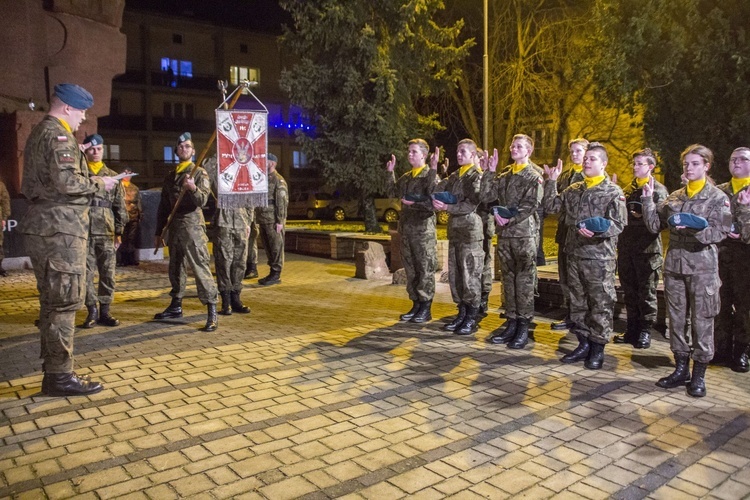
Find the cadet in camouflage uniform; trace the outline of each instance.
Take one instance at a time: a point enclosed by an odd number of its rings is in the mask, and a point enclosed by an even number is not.
[[[211,226],[212,230],[213,251],[218,289],[222,302],[220,314],[225,315],[230,315],[234,312],[245,314],[249,313],[250,309],[242,303],[240,297],[247,259],[249,227],[248,222],[253,209],[244,207],[228,208],[217,207],[215,211]],[[203,164],[210,177],[212,186],[217,190],[216,182],[218,178],[216,157],[214,156]]]
[[[481,278],[481,297],[479,309],[479,315],[482,317],[487,316],[489,297],[491,293],[494,279],[494,270],[492,266],[492,241],[495,234],[495,222],[494,217],[490,212],[490,206],[484,202],[480,202],[477,208],[477,213],[482,220],[483,232],[483,237],[482,248],[485,255]],[[479,166],[484,176],[489,164],[484,156],[487,152],[478,151]]]
[[[281,175],[276,171],[277,157],[271,153],[267,153],[268,182],[268,207],[257,207],[255,214],[270,269],[269,275],[258,280],[259,284],[266,286],[282,283],[280,277],[282,270],[284,258],[284,228],[287,216],[288,196],[287,184]]]
[[[572,324],[569,311],[570,293],[568,285],[568,257],[565,251],[565,239],[568,233],[568,228],[561,222],[566,219],[562,211],[558,216],[558,223],[555,236],[555,240],[558,245],[558,276],[563,298],[563,306],[569,310],[566,316],[562,321],[550,324],[553,330],[564,330],[570,328]],[[574,183],[583,181],[583,160],[589,141],[583,138],[575,138],[568,142],[570,161],[569,165],[563,171],[557,181],[557,190],[558,194]],[[562,160],[558,160],[558,168],[563,168]]]
[[[605,170],[608,160],[606,149],[600,144],[595,142],[588,145],[583,164],[584,181],[573,184],[557,195],[556,181],[562,170],[561,164],[552,169],[545,167],[549,179],[544,184],[544,203],[546,212],[553,213],[564,210],[564,218],[561,222],[569,229],[565,239],[565,251],[568,257],[568,282],[570,289],[570,315],[574,325],[572,329],[580,343],[575,350],[561,359],[565,364],[585,360],[585,368],[598,369],[602,368],[604,347],[608,342],[612,333],[613,316],[615,299],[615,254],[617,238],[627,223],[625,200],[622,190],[608,179]],[[600,223],[602,231],[596,232],[578,224],[593,218]]]
[[[119,182],[114,189],[100,196],[96,195],[91,201],[90,216],[90,226],[87,263],[86,296],[85,303],[88,313],[82,327],[91,328],[98,324],[111,327],[119,325],[119,320],[111,316],[110,309],[115,289],[116,251],[121,243],[122,233],[129,218],[125,204],[123,188]],[[85,153],[90,173],[96,176],[114,176],[118,174],[103,164],[103,137],[97,133],[84,138]],[[94,284],[94,275],[98,270],[98,290]],[[97,299],[99,303],[99,310],[97,310]]]
[[[427,168],[426,161],[429,150],[427,142],[422,139],[414,139],[408,142],[408,160],[412,168],[396,180],[395,173],[396,158],[393,154],[387,165],[387,190],[390,197],[397,197],[401,199],[402,208],[398,224],[401,258],[406,275],[406,287],[408,295],[413,304],[411,310],[400,316],[401,321],[409,321],[421,323],[431,320],[431,306],[435,291],[435,275],[437,267],[436,217],[429,197],[438,181],[436,168]],[[437,166],[439,150],[435,150],[431,162]],[[409,196],[424,197],[425,201],[415,201],[405,198]]]
[[[664,388],[682,387],[689,381],[687,393],[695,398],[705,396],[705,371],[714,354],[714,317],[719,313],[720,303],[719,289],[722,284],[719,277],[717,244],[723,240],[730,231],[731,221],[730,203],[726,195],[707,178],[707,173],[713,161],[713,153],[704,146],[696,144],[688,147],[681,155],[684,174],[688,181],[686,186],[673,192],[657,207],[653,201],[653,181],[644,186],[642,198],[644,221],[650,231],[657,233],[666,227],[670,228],[670,238],[664,265],[664,284],[670,332],[670,345],[675,357],[676,367],[674,372],[658,381],[657,385]],[[682,224],[683,219],[688,220],[691,215],[700,217],[707,223],[707,227],[697,230]],[[689,314],[691,323],[691,334],[686,332],[685,323]],[[670,217],[678,214],[680,221],[673,220],[674,225],[668,223]],[[689,357],[694,361],[692,378],[689,369]]]
[[[495,213],[497,241],[497,256],[502,275],[505,313],[507,320],[502,330],[496,331],[488,341],[494,344],[506,343],[510,349],[523,349],[528,343],[529,327],[534,315],[534,304],[538,232],[540,221],[538,210],[543,197],[542,177],[530,159],[533,149],[533,140],[528,135],[518,134],[513,137],[510,153],[514,163],[496,175],[498,158],[497,149],[488,161],[489,171],[483,175],[481,187],[482,200],[491,205],[496,205],[515,211],[515,215],[507,218]]]
[[[628,343],[639,349],[644,349],[650,347],[651,330],[656,319],[658,310],[656,290],[663,261],[662,254],[662,243],[660,235],[652,233],[647,229],[643,220],[641,198],[644,185],[651,179],[656,160],[653,152],[647,148],[633,153],[633,162],[634,180],[624,190],[628,212],[628,223],[618,239],[618,270],[621,286],[624,292],[627,315],[627,323],[626,334],[614,336],[614,343]],[[669,196],[666,187],[655,180],[653,199],[656,206]]]
[[[0,179],[0,223],[2,223],[2,227],[0,227],[0,276],[4,277],[7,276],[7,272],[3,269],[2,264],[4,258],[3,239],[4,232],[7,230],[7,222],[11,214],[11,209],[10,196],[4,183]]]
[[[255,210],[248,210],[248,217],[249,232],[248,243],[248,248],[246,264],[246,269],[244,277],[246,279],[257,278],[258,276],[257,266],[258,260],[258,246],[257,242],[258,236],[258,226],[255,217]]]
[[[118,249],[119,255],[119,265],[126,266],[137,266],[139,263],[137,246],[140,232],[140,224],[143,216],[142,199],[139,188],[131,182],[131,177],[124,177],[121,182],[124,193],[124,198],[128,216],[128,221],[125,227],[122,238],[122,243]],[[130,169],[125,169],[124,173],[133,173]]]
[[[741,215],[740,193],[745,193],[745,197],[750,196],[750,148],[742,147],[734,150],[730,157],[729,168],[732,177],[730,181],[718,186],[730,199],[730,206],[733,218],[732,229],[727,238],[719,244],[719,274],[722,284],[720,291],[721,307],[715,324],[715,352],[714,361],[720,360],[729,363],[733,371],[744,373],[750,371],[748,356],[750,352],[750,288],[747,277],[750,273],[750,225]]]
[[[475,164],[477,152],[476,144],[471,139],[464,139],[458,142],[457,155],[458,169],[436,186],[435,192],[449,192],[458,200],[455,204],[448,204],[433,198],[433,208],[437,211],[447,211],[449,215],[448,229],[449,249],[449,277],[452,299],[458,306],[459,312],[455,319],[446,325],[445,329],[460,335],[470,335],[478,329],[477,319],[481,298],[481,275],[484,264],[484,253],[482,249],[483,232],[481,217],[475,212],[480,200],[481,169]],[[436,170],[437,166],[431,164],[430,168]]]
[[[97,393],[103,389],[101,383],[79,378],[74,372],[73,346],[76,311],[82,307],[84,301],[87,248],[89,229],[89,207],[92,197],[113,189],[117,181],[110,177],[90,177],[74,134],[85,117],[86,110],[93,105],[93,97],[84,89],[74,84],[60,84],[55,87],[48,114],[31,132],[25,145],[23,179],[21,191],[31,203],[21,222],[20,231],[24,234],[26,251],[31,260],[39,293],[40,310],[39,323],[44,375],[41,392],[50,396],[67,396]]]
[[[170,292],[172,299],[171,304],[161,313],[155,314],[155,319],[178,318],[182,316],[182,299],[185,293],[186,279],[186,265],[190,266],[195,277],[198,294],[201,303],[207,306],[207,321],[203,331],[211,332],[216,330],[218,325],[217,308],[217,289],[210,270],[210,257],[208,251],[208,241],[202,209],[208,201],[211,192],[210,183],[207,172],[201,167],[197,168],[194,175],[190,173],[195,166],[191,159],[195,151],[190,133],[185,132],[178,139],[176,153],[180,163],[165,177],[157,217],[155,248],[161,245],[161,234],[182,190],[186,191],[167,230],[166,243],[169,249],[169,277],[172,288]]]

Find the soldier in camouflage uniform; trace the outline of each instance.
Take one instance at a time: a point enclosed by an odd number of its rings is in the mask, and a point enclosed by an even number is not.
[[[258,246],[257,241],[259,232],[257,223],[255,219],[255,210],[248,210],[248,217],[249,232],[248,243],[248,248],[246,264],[246,269],[244,277],[245,279],[258,278],[258,273],[257,267],[258,259]]]
[[[448,204],[433,198],[433,208],[437,211],[445,210],[449,213],[448,231],[449,247],[449,280],[453,300],[458,306],[458,316],[443,328],[459,335],[470,335],[478,329],[478,313],[481,300],[481,275],[484,264],[484,253],[482,249],[483,232],[481,217],[475,212],[480,200],[481,169],[475,163],[477,152],[476,144],[471,139],[464,139],[458,142],[457,155],[458,169],[436,186],[435,192],[449,192],[458,200],[455,204]],[[436,170],[437,166],[431,164],[430,168]]]
[[[41,392],[50,396],[67,396],[97,393],[103,389],[100,383],[78,377],[74,372],[73,346],[76,311],[82,307],[84,299],[90,201],[93,197],[113,189],[117,181],[111,177],[90,177],[74,134],[85,117],[86,110],[93,105],[93,98],[85,89],[73,84],[55,85],[55,93],[51,100],[48,115],[29,133],[24,152],[24,173],[21,191],[31,203],[21,222],[20,231],[24,234],[26,251],[31,260],[39,292],[40,311],[39,322],[44,375]]]
[[[124,177],[121,182],[124,193],[124,198],[128,216],[128,221],[125,227],[122,238],[122,243],[118,249],[119,255],[119,265],[126,266],[137,266],[139,262],[137,251],[137,247],[140,231],[140,225],[143,215],[142,199],[139,188],[131,182],[131,177]],[[130,169],[125,169],[124,173],[133,173]]]
[[[634,180],[624,190],[628,212],[628,223],[618,239],[618,268],[620,283],[624,293],[627,313],[627,325],[625,334],[614,336],[614,343],[628,343],[639,349],[644,349],[650,347],[651,330],[656,319],[658,309],[656,290],[663,261],[662,254],[662,242],[659,234],[654,234],[647,229],[643,220],[641,198],[644,185],[651,179],[656,160],[653,152],[647,148],[633,153],[633,162]],[[666,186],[654,180],[654,190],[653,199],[656,206],[669,196]]]
[[[747,278],[750,273],[750,225],[741,213],[740,194],[745,193],[745,197],[750,196],[750,148],[742,147],[734,150],[730,156],[729,169],[733,179],[717,187],[730,198],[730,206],[733,218],[732,229],[727,238],[719,246],[719,274],[722,284],[720,291],[721,307],[715,324],[715,352],[714,361],[718,359],[729,363],[733,371],[744,373],[750,371],[748,356],[750,352],[750,289]]]
[[[192,160],[195,149],[189,133],[185,132],[178,139],[176,153],[180,163],[165,177],[157,217],[155,248],[161,246],[161,234],[176,203],[181,191],[185,191],[167,231],[166,242],[169,249],[169,277],[172,288],[170,292],[172,299],[171,304],[161,313],[155,314],[155,319],[178,318],[182,316],[182,299],[185,293],[187,275],[186,265],[190,266],[195,277],[198,294],[201,303],[207,306],[207,320],[203,331],[211,332],[216,330],[218,325],[217,308],[217,289],[210,270],[210,257],[208,251],[208,241],[202,209],[208,201],[211,191],[208,174],[202,167],[198,167],[193,175],[191,172],[195,166]]]
[[[490,211],[490,206],[486,203],[482,201],[477,208],[477,213],[482,220],[483,230],[483,238],[482,247],[485,256],[481,279],[481,298],[479,310],[480,317],[486,316],[488,311],[488,304],[494,279],[494,270],[492,266],[492,241],[495,235],[495,222],[493,214]],[[479,165],[482,170],[483,175],[485,175],[489,164],[485,156],[487,152],[478,151],[478,155]]]
[[[119,181],[114,189],[100,196],[96,195],[91,201],[90,216],[90,226],[87,263],[86,295],[85,302],[88,314],[82,325],[85,328],[91,328],[98,324],[111,327],[119,325],[119,320],[111,316],[110,309],[115,289],[116,250],[121,244],[123,230],[129,219],[124,200],[124,191]],[[114,176],[118,174],[103,164],[103,137],[97,133],[84,138],[85,153],[89,170],[92,175]],[[94,283],[94,275],[98,270],[98,290]],[[97,299],[100,304],[97,310]]]
[[[568,257],[565,251],[565,239],[569,231],[564,225],[565,216],[562,211],[558,216],[558,223],[555,236],[555,240],[558,245],[558,276],[563,298],[563,306],[569,310],[566,316],[562,321],[550,324],[553,330],[564,330],[570,328],[572,324],[569,311],[570,295],[568,284]],[[584,181],[583,160],[589,141],[583,138],[575,138],[568,142],[570,161],[569,165],[563,171],[557,181],[557,190],[558,194],[574,183]],[[558,169],[563,167],[562,161],[558,159]]]
[[[606,149],[600,144],[595,142],[588,145],[583,164],[584,181],[573,184],[557,195],[556,181],[562,170],[561,164],[552,169],[545,167],[549,179],[545,183],[544,203],[546,212],[553,213],[564,210],[564,220],[560,221],[569,229],[565,239],[565,251],[568,257],[568,282],[570,289],[570,315],[574,325],[572,329],[580,344],[560,360],[566,364],[585,360],[584,366],[589,369],[601,369],[603,362],[604,347],[609,341],[612,331],[615,296],[615,254],[617,238],[627,223],[625,200],[622,190],[608,179],[605,170],[608,160]],[[597,222],[599,229],[596,233],[586,223]]]
[[[11,214],[11,209],[10,196],[4,183],[0,179],[0,223],[2,223],[2,227],[0,227],[0,276],[4,277],[7,276],[7,272],[3,269],[2,264],[4,258],[3,239],[4,232],[7,230],[7,222]]]
[[[271,153],[267,153],[268,182],[268,207],[257,207],[255,214],[270,269],[269,275],[257,281],[260,285],[268,286],[281,283],[280,277],[282,270],[284,258],[284,228],[287,216],[288,196],[288,190],[286,182],[282,176],[276,171],[277,157]]]
[[[396,180],[395,171],[396,158],[393,154],[387,165],[387,189],[390,197],[397,197],[401,199],[402,209],[399,220],[398,229],[400,237],[400,247],[402,263],[406,274],[406,290],[413,303],[411,310],[400,316],[401,321],[421,323],[431,320],[431,306],[435,291],[435,275],[437,264],[436,218],[429,196],[437,183],[437,170],[426,166],[426,161],[429,150],[427,142],[422,139],[414,139],[408,142],[408,160],[412,168]],[[439,153],[437,148],[430,162],[437,165]],[[408,197],[425,197],[423,201],[415,201],[405,198]]]
[[[495,344],[507,343],[510,349],[523,349],[528,343],[529,327],[534,315],[534,303],[538,230],[540,222],[538,211],[543,196],[542,177],[530,159],[533,149],[533,140],[528,135],[518,134],[513,137],[510,153],[514,163],[496,175],[498,158],[497,149],[488,161],[489,171],[483,175],[481,187],[482,200],[491,205],[499,205],[515,213],[510,218],[495,214],[494,219],[497,225],[497,258],[501,269],[504,295],[504,306],[507,320],[503,328],[490,337],[489,342]]]
[[[666,227],[670,228],[670,238],[664,265],[664,284],[670,332],[670,345],[675,357],[676,367],[674,372],[658,381],[657,385],[664,388],[682,387],[689,381],[687,393],[695,398],[705,396],[705,371],[714,354],[714,317],[719,313],[721,281],[719,277],[717,244],[723,240],[730,231],[731,221],[730,203],[726,195],[708,179],[707,173],[713,161],[713,154],[707,147],[697,144],[688,147],[681,155],[684,174],[688,181],[686,186],[673,192],[658,207],[653,201],[653,180],[644,185],[642,198],[644,221],[650,231],[657,233]],[[700,230],[686,225],[694,215],[708,225]],[[685,322],[689,315],[691,323],[691,334],[686,331]],[[689,370],[689,357],[694,361],[692,377]]]

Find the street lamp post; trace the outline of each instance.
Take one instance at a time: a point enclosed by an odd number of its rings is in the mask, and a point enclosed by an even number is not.
[[[489,101],[490,97],[489,92],[489,69],[488,46],[488,0],[483,0],[484,15],[483,19],[484,25],[484,41],[483,64],[483,148],[486,150],[490,150],[489,137],[490,124],[489,119]]]

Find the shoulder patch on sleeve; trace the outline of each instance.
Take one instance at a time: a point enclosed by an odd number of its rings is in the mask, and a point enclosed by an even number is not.
[[[618,196],[619,200],[624,201],[626,201],[626,199],[624,195],[620,195]]]
[[[56,137],[56,140],[59,142],[66,142],[68,141],[68,137],[64,135],[60,135]]]
[[[537,183],[541,185],[542,183],[543,185],[543,179],[541,177],[537,177]]]
[[[724,202],[724,206],[726,207],[730,207],[730,203],[728,199],[725,199]]]
[[[69,151],[65,150],[55,151],[57,163],[60,164],[71,164],[75,163],[75,157],[73,153]]]

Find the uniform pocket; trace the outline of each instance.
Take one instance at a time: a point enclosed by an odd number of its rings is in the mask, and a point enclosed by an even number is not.
[[[48,260],[47,279],[45,284],[48,288],[48,293],[49,305],[53,310],[64,311],[77,310],[84,299],[84,287],[81,285],[84,277],[83,269],[66,261],[58,259],[52,259]]]
[[[710,318],[718,315],[720,308],[720,296],[719,292],[721,285],[720,279],[717,276],[713,281],[706,286],[703,300],[698,301],[696,313],[701,317]]]

